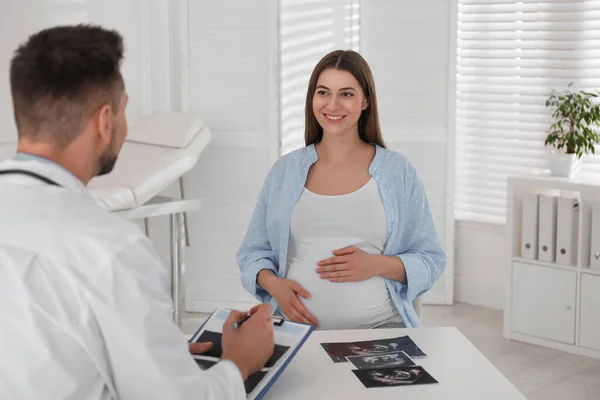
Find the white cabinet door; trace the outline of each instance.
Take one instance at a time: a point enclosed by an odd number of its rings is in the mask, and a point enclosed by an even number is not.
[[[512,278],[512,327],[513,331],[524,334],[571,344],[575,344],[575,314],[576,292],[576,272],[518,262],[514,262]]]
[[[596,350],[600,350],[600,312],[597,311],[600,304],[600,276],[596,276],[583,273],[581,279],[581,299],[580,334],[580,346]]]

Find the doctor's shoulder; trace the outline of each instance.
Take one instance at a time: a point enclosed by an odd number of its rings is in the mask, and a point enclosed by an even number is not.
[[[74,217],[80,220],[78,224],[82,234],[94,240],[100,246],[117,246],[122,243],[137,240],[142,240],[147,238],[142,229],[133,222],[110,212],[98,205],[94,204],[89,207],[82,208]]]
[[[73,195],[65,192],[57,202],[46,211],[47,215],[40,227],[32,237],[36,244],[39,253],[47,256],[63,265],[65,273],[87,277],[83,280],[98,282],[115,275],[112,271],[116,268],[120,269],[119,273],[125,273],[123,268],[115,264],[123,253],[126,260],[151,260],[153,264],[157,264],[150,241],[138,226],[122,217],[109,212],[96,203],[93,199]]]

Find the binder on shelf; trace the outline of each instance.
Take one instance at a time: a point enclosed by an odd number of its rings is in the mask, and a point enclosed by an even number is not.
[[[551,262],[555,262],[556,244],[556,238],[557,196],[539,195],[539,202],[538,247],[538,259],[542,261]]]
[[[591,241],[590,268],[600,269],[600,201],[593,202],[592,211]]]
[[[538,214],[539,198],[538,194],[532,193],[524,193],[522,199],[522,209],[521,232],[521,257],[525,259],[535,260],[538,256]]]
[[[557,206],[556,249],[556,264],[576,266],[577,262],[578,230],[578,200],[573,198],[558,197]]]

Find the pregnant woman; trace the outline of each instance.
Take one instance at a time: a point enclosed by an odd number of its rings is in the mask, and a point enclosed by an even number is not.
[[[327,55],[317,64],[310,78],[306,100],[305,147],[280,158],[268,173],[247,232],[237,255],[244,287],[260,301],[271,303],[275,311],[291,320],[316,325],[320,329],[357,329],[389,327],[415,327],[421,325],[411,302],[432,287],[444,269],[446,258],[437,235],[423,185],[411,163],[401,154],[386,149],[380,130],[374,81],[368,63],[357,52],[337,50]]]

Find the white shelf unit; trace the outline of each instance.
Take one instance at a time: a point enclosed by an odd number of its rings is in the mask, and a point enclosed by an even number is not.
[[[600,359],[600,269],[592,268],[594,258],[600,250],[600,236],[596,236],[592,244],[592,210],[595,203],[600,201],[600,181],[582,175],[572,179],[552,177],[547,175],[508,177],[507,206],[507,270],[505,286],[504,337],[510,339]],[[577,198],[578,215],[576,235],[577,263],[571,266],[522,257],[523,196],[530,193],[541,195]]]

